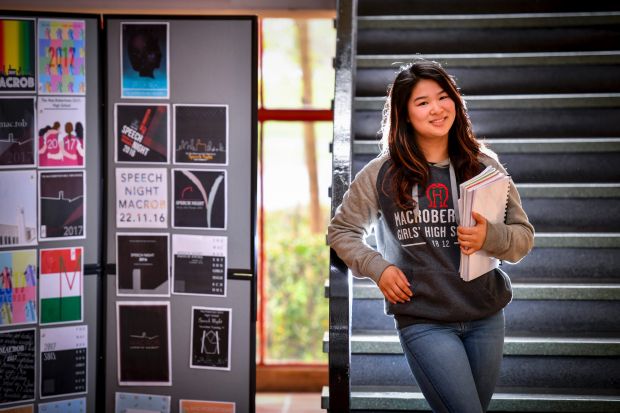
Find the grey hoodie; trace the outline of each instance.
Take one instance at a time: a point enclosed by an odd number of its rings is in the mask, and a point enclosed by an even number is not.
[[[458,273],[460,252],[455,231],[457,227],[454,200],[458,198],[450,182],[448,162],[429,166],[430,178],[426,188],[418,188],[419,207],[402,210],[394,203],[395,196],[390,189],[389,167],[391,162],[387,154],[370,161],[355,177],[328,227],[328,243],[344,261],[356,276],[368,277],[377,283],[386,267],[395,265],[403,271],[411,285],[413,295],[410,302],[391,304],[386,299],[386,313],[394,315],[399,329],[417,322],[456,322],[480,319],[496,313],[510,301],[512,296],[509,278],[502,270],[496,269],[469,282],[462,281]],[[486,239],[482,249],[499,259],[516,263],[527,254],[533,246],[534,230],[521,206],[520,198],[516,188],[511,181],[505,223],[488,223]],[[482,166],[491,165],[505,173],[494,154],[490,152],[479,157]],[[377,249],[371,248],[364,240],[375,229]]]

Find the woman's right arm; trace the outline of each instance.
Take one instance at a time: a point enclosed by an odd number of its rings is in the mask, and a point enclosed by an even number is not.
[[[379,169],[384,162],[380,159],[375,159],[368,164],[357,175],[343,197],[343,201],[336,211],[328,227],[327,239],[328,243],[356,276],[369,277],[377,283],[383,272],[390,264],[374,249],[369,246],[365,241],[370,232],[373,225],[377,222],[379,215],[379,205],[376,182]]]

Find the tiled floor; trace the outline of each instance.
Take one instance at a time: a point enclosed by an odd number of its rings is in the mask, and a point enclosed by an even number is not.
[[[256,413],[325,413],[326,411],[321,409],[321,393],[256,393]]]

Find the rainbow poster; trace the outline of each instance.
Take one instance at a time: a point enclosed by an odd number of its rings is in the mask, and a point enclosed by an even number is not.
[[[37,263],[36,250],[27,250],[5,251],[0,252],[0,326],[33,323],[37,322]]]
[[[80,20],[53,20],[39,19],[38,26],[38,88],[39,94],[77,94],[82,95],[86,93],[85,42],[85,35],[86,29],[85,22]]]
[[[12,93],[21,92],[36,92],[35,81],[35,24],[34,19],[0,19],[0,92],[8,92]]]

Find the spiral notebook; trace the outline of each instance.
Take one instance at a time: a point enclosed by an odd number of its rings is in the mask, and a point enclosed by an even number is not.
[[[474,226],[475,222],[472,217],[473,210],[486,218],[488,222],[493,223],[504,222],[508,197],[510,177],[491,166],[489,166],[478,175],[460,185],[459,213],[460,225],[465,226]],[[460,275],[463,280],[470,281],[486,273],[499,266],[499,260],[489,255],[484,251],[480,250],[469,256],[461,253],[460,266]]]

